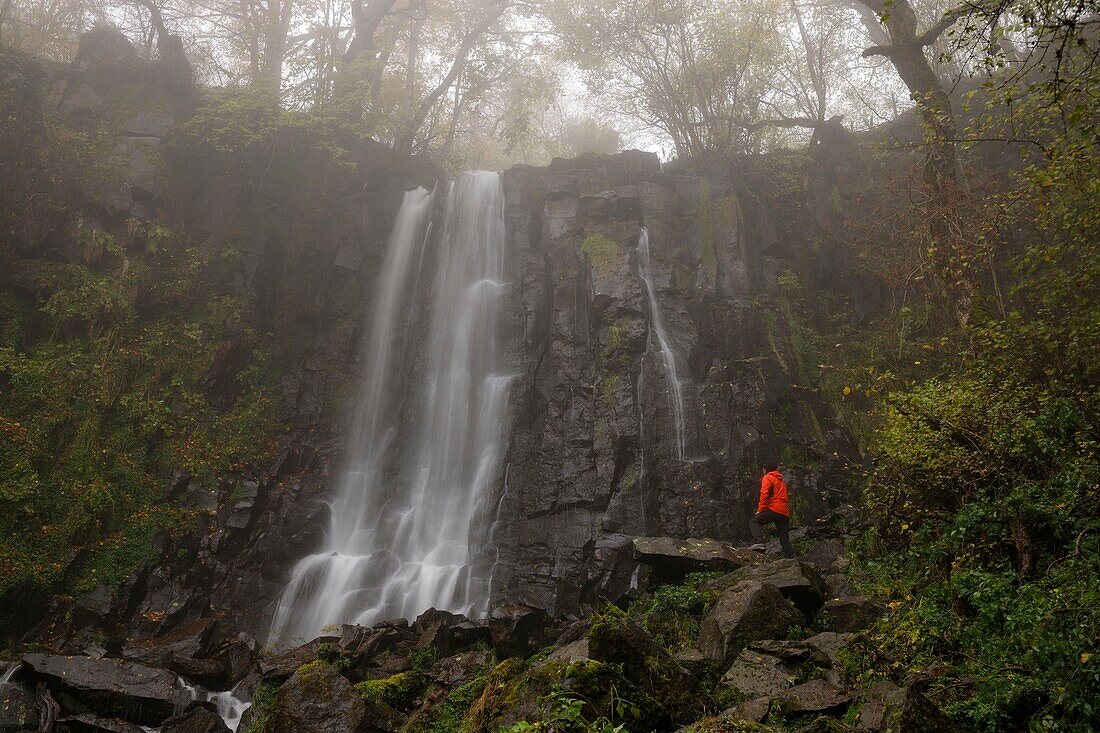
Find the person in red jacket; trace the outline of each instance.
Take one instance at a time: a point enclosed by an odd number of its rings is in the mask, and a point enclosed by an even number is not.
[[[750,522],[750,531],[755,543],[750,549],[755,550],[765,550],[763,525],[773,523],[781,544],[784,557],[793,558],[795,554],[789,538],[789,514],[788,488],[774,461],[762,464],[762,475],[759,499],[756,513]]]

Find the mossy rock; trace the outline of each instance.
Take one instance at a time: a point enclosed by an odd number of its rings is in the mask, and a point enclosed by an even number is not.
[[[589,639],[590,656],[594,659],[622,670],[623,677],[658,701],[669,721],[675,724],[682,724],[699,718],[707,696],[696,679],[634,621],[616,607],[607,604],[593,618]]]
[[[592,234],[587,237],[581,245],[581,250],[586,254],[591,267],[598,277],[606,277],[613,272],[620,257],[620,249],[618,244],[601,234]]]
[[[480,699],[475,702],[461,730],[470,733],[495,733],[520,721],[535,722],[553,718],[564,700],[583,700],[582,717],[592,721],[602,717],[623,722],[628,729],[649,730],[670,727],[668,717],[662,704],[622,675],[618,668],[592,659],[570,661],[546,661],[532,665],[523,664],[523,671],[514,675],[518,667],[514,664],[507,670],[495,670]],[[505,674],[512,674],[511,679],[505,679]]]
[[[776,733],[774,729],[756,722],[732,719],[724,716],[714,716],[705,718],[678,730],[677,733]]]
[[[422,675],[411,671],[396,674],[382,679],[368,680],[355,684],[354,688],[367,704],[384,703],[397,710],[404,710],[409,708],[424,688],[424,681]]]

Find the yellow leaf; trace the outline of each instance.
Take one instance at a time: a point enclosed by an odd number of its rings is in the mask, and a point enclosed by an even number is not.
[[[1092,653],[1086,653],[1081,653],[1080,660],[1081,664],[1087,663],[1093,657]]]
[[[852,391],[850,386],[845,386],[843,389],[843,394],[846,396],[850,395]]]

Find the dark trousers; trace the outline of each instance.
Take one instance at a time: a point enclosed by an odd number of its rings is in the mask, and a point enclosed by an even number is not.
[[[789,538],[789,518],[770,510],[766,510],[757,514],[751,519],[749,528],[754,541],[760,543],[764,542],[765,537],[763,528],[765,524],[774,524],[783,552],[784,557],[793,558],[795,554]]]

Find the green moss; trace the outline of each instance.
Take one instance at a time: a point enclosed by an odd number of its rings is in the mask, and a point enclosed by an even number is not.
[[[360,694],[366,703],[384,703],[398,710],[404,710],[411,706],[422,689],[422,678],[414,672],[403,672],[383,679],[373,680],[367,680],[354,685],[354,689]]]
[[[247,713],[249,719],[247,726],[241,729],[240,733],[266,733],[278,691],[278,686],[270,682],[261,682],[252,692],[252,703]]]
[[[592,234],[587,237],[581,245],[581,250],[587,257],[590,265],[598,277],[606,277],[613,272],[620,258],[620,248],[615,242],[600,234]]]
[[[236,395],[228,404],[218,401],[201,380],[217,369],[230,342],[257,343],[260,337],[242,326],[246,304],[226,293],[235,286],[220,257],[203,256],[161,225],[133,222],[122,232],[78,231],[88,261],[108,260],[98,266],[10,258],[11,271],[0,275],[0,287],[14,277],[24,284],[5,300],[5,311],[37,313],[35,334],[15,333],[15,344],[0,346],[0,448],[0,598],[13,589],[81,595],[100,585],[118,585],[157,555],[157,535],[179,536],[195,526],[196,510],[167,501],[167,466],[190,473],[195,484],[211,486],[271,459],[276,431],[271,378],[259,347],[243,353],[249,362],[226,387]],[[127,252],[128,268],[115,265],[112,259],[119,249]]]
[[[597,385],[597,390],[601,397],[606,407],[610,409],[615,406],[620,378],[616,373],[602,378]]]

